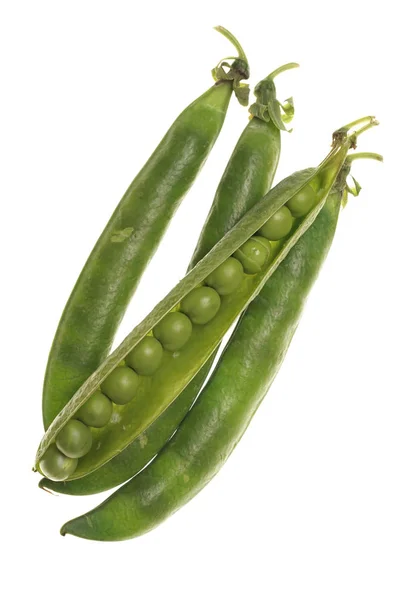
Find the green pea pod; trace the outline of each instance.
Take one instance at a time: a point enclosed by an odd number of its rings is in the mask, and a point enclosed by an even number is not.
[[[249,121],[238,141],[219,184],[213,203],[189,266],[189,270],[208,253],[211,249],[270,188],[278,165],[281,145],[280,140],[280,131],[264,110],[262,115],[256,116],[255,107],[266,94],[272,99],[276,94],[273,81],[276,75],[290,68],[298,67],[294,62],[276,70],[258,84],[255,90],[257,101],[250,109],[253,118]],[[175,430],[193,403],[212,365],[213,360],[212,357],[175,400],[153,424],[128,447],[98,469],[86,476],[75,480],[55,482],[45,478],[40,481],[39,486],[56,492],[77,495],[84,495],[104,491],[122,483],[136,474],[159,452]]]
[[[313,173],[298,173],[281,182],[247,213],[239,222],[178,284],[126,338],[122,343],[87,380],[53,422],[44,436],[38,450],[35,467],[40,469],[41,458],[46,467],[46,475],[54,479],[79,478],[97,469],[124,449],[146,429],[173,401],[206,362],[237,317],[257,294],[294,245],[315,219],[321,209],[342,166],[349,148],[355,146],[355,134],[348,136],[347,131],[335,132],[333,147],[328,156]],[[178,310],[181,302],[183,311],[192,292],[218,268],[235,251],[249,256],[245,268],[250,275],[243,278],[235,292],[219,300],[218,314],[211,322],[198,327],[194,315],[189,311],[190,319]],[[80,407],[100,389],[117,405],[113,417],[106,426],[93,432],[93,443],[87,453],[76,454],[81,445],[75,431],[77,421],[67,427],[73,434],[78,447],[68,446],[68,453],[58,445],[58,436]],[[152,334],[163,343],[165,351],[161,365],[151,377],[140,377],[130,368],[120,366],[122,360],[129,357],[147,335]],[[272,245],[262,237],[248,238],[286,203],[299,215],[306,214],[297,223],[289,237]],[[63,454],[56,455],[57,473],[49,473],[49,463],[44,453],[54,442],[67,457],[80,458],[79,464],[72,465],[65,461],[67,471],[61,466],[64,461]],[[367,117],[359,121],[368,123],[361,131],[375,124],[374,119]],[[210,288],[203,288],[208,296]],[[310,205],[310,195],[314,205]]]
[[[81,406],[102,386],[107,384],[106,394],[112,389],[113,400],[117,405],[113,417],[105,427],[93,432],[93,443],[89,452],[81,457],[74,473],[68,472],[69,479],[79,478],[97,469],[133,442],[173,401],[196,374],[211,355],[237,317],[257,294],[292,247],[313,222],[321,208],[342,166],[349,148],[353,142],[345,132],[335,136],[333,148],[328,156],[312,174],[296,174],[283,181],[241,219],[237,225],[202,259],[129,335],[88,379],[54,420],[44,436],[37,453],[36,468],[40,468],[39,463],[49,446],[57,441],[58,434]],[[200,326],[192,325],[188,317],[178,311],[180,303],[220,265],[244,244],[278,209],[300,197],[308,201],[311,195],[316,205],[297,225],[288,239],[274,244],[271,261],[265,261],[265,252],[258,241],[255,248],[250,250],[255,261],[249,261],[251,276],[244,277],[239,288],[232,294],[223,298],[217,315],[210,323]],[[153,332],[166,349],[161,366],[151,377],[134,377],[134,372],[119,366],[121,361],[136,348],[143,338]],[[256,274],[253,265],[264,255]],[[179,339],[178,347],[170,342]],[[134,401],[127,401],[134,392]]]
[[[93,249],[77,281],[61,317],[50,352],[45,376],[42,408],[45,430],[75,392],[106,357],[109,352],[115,333],[143,272],[160,241],[175,211],[192,184],[210,152],[222,128],[233,90],[242,104],[246,102],[247,86],[239,82],[249,74],[246,56],[235,38],[225,28],[216,28],[236,46],[239,55],[226,72],[227,62],[220,63],[213,73],[216,83],[182,112],[127,190]]]
[[[192,379],[211,355],[237,317],[257,294],[293,246],[317,216],[342,166],[349,148],[353,142],[346,133],[335,136],[333,148],[327,157],[313,173],[298,173],[281,182],[241,219],[237,225],[204,257],[127,337],[121,344],[88,379],[54,420],[44,436],[38,450],[35,466],[40,469],[39,464],[49,446],[57,442],[57,436],[78,409],[103,385],[112,379],[113,395],[117,390],[116,379],[126,373],[119,365],[147,334],[153,333],[167,348],[160,368],[150,377],[136,378],[134,400],[127,404],[127,382],[121,383],[120,394],[112,399],[117,405],[113,417],[105,427],[93,433],[93,443],[89,452],[81,457],[74,473],[69,470],[68,475],[69,479],[76,479],[94,471],[127,447],[167,408]],[[192,325],[190,320],[177,310],[181,302],[228,258],[236,251],[283,205],[299,197],[309,198],[311,189],[316,205],[297,225],[288,239],[275,244],[270,262],[263,259],[256,274],[251,264],[250,275],[244,278],[235,293],[224,297],[217,315],[210,323],[200,326]],[[170,342],[172,332],[172,338],[179,338],[179,347],[190,338],[189,342],[176,353]],[[257,240],[256,248],[252,249],[252,256],[258,260],[264,251]]]
[[[221,468],[241,438],[278,372],[296,329],[308,295],[330,248],[335,232],[341,203],[344,198],[344,187],[349,165],[345,165],[325,204],[314,222],[292,249],[280,266],[242,315],[211,377],[194,405],[171,440],[150,465],[101,504],[89,512],[66,523],[61,530],[62,535],[70,534],[87,539],[103,541],[125,540],[142,535],[157,526],[197,494]]]

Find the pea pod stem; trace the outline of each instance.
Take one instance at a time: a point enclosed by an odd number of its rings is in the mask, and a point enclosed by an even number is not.
[[[288,63],[275,70],[263,80],[258,83],[255,89],[256,102],[251,105],[249,110],[251,115],[259,118],[267,122],[272,121],[278,130],[287,131],[285,124],[291,121],[294,115],[294,107],[292,98],[286,100],[283,105],[276,99],[276,89],[274,81],[276,76],[287,70],[299,67],[298,63]]]
[[[214,28],[217,32],[221,33],[224,37],[232,43],[238,53],[238,58],[248,63],[246,55],[242,47],[236,38],[231,32],[222,26],[215,26]],[[223,60],[226,60],[235,58],[237,57],[230,57]]]
[[[222,27],[220,26],[214,28],[229,40],[235,47],[238,52],[238,57],[234,58],[232,65],[225,61],[233,59],[230,57],[226,58],[219,62],[217,66],[212,71],[212,75],[218,85],[225,81],[232,81],[232,88],[240,105],[247,106],[249,98],[249,85],[241,82],[244,79],[248,79],[250,74],[247,58],[241,46],[237,40],[229,31]],[[226,71],[224,67],[226,67],[230,70]]]
[[[338,131],[343,131],[348,132],[354,129],[359,125],[364,125],[360,129],[356,129],[358,135],[365,131],[364,126],[369,126],[367,127],[375,126],[379,124],[375,116],[369,115],[353,121],[341,127]]]
[[[273,80],[280,74],[286,71],[291,69],[298,68],[300,65],[297,63],[291,62],[293,63],[288,63],[278,68],[268,75],[267,80]]]
[[[359,152],[348,155],[346,159],[342,172],[338,178],[340,186],[341,182],[343,186],[343,191],[341,203],[343,208],[345,208],[348,202],[348,195],[358,196],[361,189],[361,187],[357,180],[350,173],[352,164],[355,160],[362,159],[371,159],[379,162],[383,162],[383,156],[377,153],[367,152]],[[353,181],[353,185],[346,182],[349,174]]]
[[[344,137],[350,140],[350,147],[355,150],[357,143],[357,138],[363,133],[379,124],[375,116],[367,116],[353,121],[335,131],[333,135],[333,145],[338,142]],[[353,132],[349,135],[350,130]],[[362,127],[357,127],[360,125]]]
[[[380,123],[373,117],[371,121],[370,122],[365,124],[364,126],[359,129],[354,133],[352,135],[353,138],[356,138],[361,134],[367,131],[373,127],[378,125]]]
[[[384,160],[382,155],[377,153],[369,152],[358,152],[347,156],[349,157],[346,158],[346,163],[351,163],[355,160],[362,159],[370,159],[375,160],[381,162]]]

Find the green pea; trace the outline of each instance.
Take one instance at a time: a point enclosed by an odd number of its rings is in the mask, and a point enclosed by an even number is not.
[[[307,184],[304,188],[289,200],[286,205],[289,209],[294,217],[301,217],[307,214],[316,203],[317,201],[317,196],[314,190],[311,185]]]
[[[232,257],[230,257],[220,265],[209,275],[205,281],[206,284],[216,290],[220,296],[228,295],[235,291],[242,281],[243,275],[243,267],[240,261]]]
[[[103,394],[99,391],[98,391],[93,394],[77,412],[75,417],[90,427],[100,428],[105,426],[110,420],[113,408],[111,402],[108,397]]]
[[[161,363],[163,355],[163,348],[159,341],[155,338],[151,336],[146,336],[126,357],[126,363],[140,375],[152,375],[159,367]]]
[[[271,245],[265,238],[258,236],[254,236],[245,242],[233,255],[240,261],[243,266],[245,273],[250,274],[258,273],[262,268],[270,256],[271,250]]]
[[[190,319],[184,314],[180,312],[171,312],[166,315],[154,328],[153,332],[155,337],[159,340],[165,349],[172,352],[178,350],[184,346],[189,339],[192,331],[192,325]]]
[[[219,294],[212,287],[200,287],[192,290],[181,302],[181,311],[186,314],[194,324],[201,325],[206,324],[214,318],[220,308],[221,302]]]
[[[275,212],[267,221],[258,232],[261,236],[273,241],[278,241],[290,233],[292,227],[293,219],[291,212],[286,206],[283,206]]]
[[[139,377],[131,368],[122,366],[120,367],[116,367],[101,384],[101,391],[117,405],[123,405],[128,403],[133,399],[139,383]]]
[[[54,481],[63,481],[69,477],[76,469],[78,462],[77,458],[71,458],[66,456],[61,452],[58,449],[55,444],[51,444],[45,453],[39,463],[40,470],[43,475]]]
[[[92,445],[92,435],[90,429],[83,423],[75,419],[72,419],[67,422],[56,438],[56,443],[58,450],[70,458],[79,458],[88,453]]]

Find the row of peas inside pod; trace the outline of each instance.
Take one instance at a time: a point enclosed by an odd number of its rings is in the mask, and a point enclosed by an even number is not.
[[[72,475],[77,468],[78,460],[89,452],[92,446],[92,433],[90,428],[102,428],[111,420],[113,412],[113,405],[123,406],[133,400],[141,377],[148,377],[154,374],[161,365],[164,352],[177,352],[189,341],[193,325],[200,326],[209,323],[217,314],[221,305],[221,298],[235,292],[244,277],[254,275],[262,269],[271,257],[274,243],[284,239],[292,230],[294,219],[303,217],[314,207],[317,197],[311,185],[307,185],[286,204],[275,212],[254,236],[247,241],[208,276],[201,287],[195,288],[184,297],[177,309],[167,314],[154,328],[151,334],[142,339],[125,358],[124,364],[115,368],[102,383],[100,387],[74,415],[57,435],[55,442],[46,451],[39,463],[40,471],[47,477],[55,481],[63,481]]]

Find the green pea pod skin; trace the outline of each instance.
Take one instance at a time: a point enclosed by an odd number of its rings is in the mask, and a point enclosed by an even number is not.
[[[81,273],[64,310],[50,351],[44,384],[42,409],[44,425],[46,429],[80,386],[108,355],[116,331],[131,298],[147,265],[179,204],[189,189],[211,150],[221,130],[232,93],[231,82],[223,82],[212,87],[184,110],[171,127],[153,154],[129,187],[96,244]]]
[[[286,353],[298,324],[306,299],[328,252],[335,232],[341,201],[341,193],[336,192],[331,194],[317,218],[297,243],[241,317],[211,377],[194,405],[171,440],[150,465],[101,504],[89,512],[66,523],[61,530],[61,534],[69,534],[88,539],[103,541],[125,540],[142,535],[157,526],[197,494],[221,468],[241,438],[277,373]]]
[[[250,120],[238,141],[219,184],[214,201],[190,264],[189,270],[208,253],[208,252],[270,188],[277,168],[280,152],[280,132],[271,121],[265,122],[255,117]],[[85,495],[104,491],[122,483],[136,474],[158,453],[174,432],[194,401],[212,365],[212,357],[165,412],[135,441],[110,461],[88,475],[79,479],[61,482],[55,482],[45,478],[39,483],[40,487],[60,493],[76,495]]]
[[[252,118],[242,134],[228,163],[217,190],[216,195],[202,231],[200,238],[189,266],[189,270],[195,266],[215,245],[267,192],[271,188],[280,157],[281,143],[280,130],[270,121],[266,122],[258,118]]]
[[[280,183],[251,209],[175,287],[124,340],[120,345],[85,382],[56,418],[43,437],[38,449],[35,465],[38,470],[41,458],[66,423],[142,338],[149,333],[165,315],[179,306],[179,302],[229,256],[233,254],[280,207],[306,187],[315,186],[316,205],[308,214],[297,222],[290,237],[275,244],[270,260],[257,274],[244,278],[241,285],[234,293],[222,298],[218,315],[210,322],[202,326],[193,325],[190,342],[177,352],[165,352],[161,366],[152,376],[141,378],[133,400],[123,406],[115,406],[112,418],[106,426],[93,432],[93,443],[90,451],[80,459],[75,472],[70,476],[71,480],[85,476],[110,460],[129,445],[163,413],[193,378],[217,348],[222,338],[239,315],[259,292],[293,246],[310,226],[321,209],[344,162],[351,140],[342,137],[318,168],[296,173]]]

